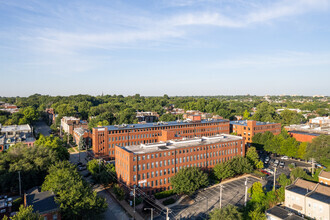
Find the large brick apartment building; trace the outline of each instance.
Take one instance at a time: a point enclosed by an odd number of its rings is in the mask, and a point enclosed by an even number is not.
[[[251,120],[241,120],[239,121],[230,121],[230,131],[235,133],[240,136],[244,137],[246,143],[252,143],[252,138],[255,134],[259,133],[263,133],[267,131],[269,131],[276,135],[280,134],[281,130],[281,124],[279,123],[262,122]]]
[[[121,147],[134,145],[154,143],[161,141],[166,141],[172,139],[192,138],[195,137],[210,136],[218,134],[229,134],[229,121],[220,119],[218,120],[201,120],[200,116],[196,117],[193,117],[188,120],[180,121],[162,122],[141,124],[119,125],[99,127],[93,128],[92,134],[93,148],[94,155],[99,158],[115,158],[115,146],[117,145]]]
[[[245,156],[244,138],[242,137],[226,134],[219,134],[214,136],[189,138],[180,140],[170,140],[166,142],[144,144],[128,146],[115,146],[116,168],[117,177],[127,185],[131,186],[135,185],[140,187],[144,191],[149,194],[168,189],[170,188],[170,178],[174,176],[180,169],[187,167],[200,167],[206,170],[213,167],[217,164],[228,160],[236,156]]]

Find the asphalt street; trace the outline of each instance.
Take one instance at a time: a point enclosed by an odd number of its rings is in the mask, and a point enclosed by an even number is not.
[[[126,220],[130,219],[129,215],[126,212],[109,194],[104,188],[105,187],[98,185],[94,185],[93,188],[97,193],[99,195],[105,198],[108,205],[108,207],[104,214],[102,216],[103,219],[110,220]],[[79,157],[81,163],[86,164],[87,162],[86,158],[88,153],[84,152],[80,152],[80,158],[78,152],[73,152],[75,153],[70,153],[70,162],[76,164],[79,162]],[[91,176],[87,177],[83,177],[87,182],[91,183]],[[80,171],[81,175],[83,175],[83,176],[89,172],[85,169],[84,171]]]

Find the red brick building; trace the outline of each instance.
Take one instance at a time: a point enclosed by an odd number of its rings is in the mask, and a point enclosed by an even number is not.
[[[79,145],[80,140],[82,137],[84,147],[86,147],[88,148],[92,146],[92,135],[90,131],[90,130],[82,128],[75,128],[73,132],[73,139],[76,144]]]
[[[162,140],[188,138],[207,136],[212,136],[218,134],[229,134],[229,120],[201,120],[200,116],[194,118],[194,120],[175,121],[160,123],[133,124],[127,125],[109,126],[93,128],[92,137],[93,152],[96,157],[113,158],[115,157],[115,146],[127,146],[143,144],[154,143]],[[163,135],[169,136],[164,139]]]
[[[80,120],[79,118],[73,117],[68,117],[66,116],[61,119],[61,130],[62,130],[67,133],[71,135],[73,135],[73,132],[75,128],[79,128],[88,129],[88,122],[84,120]]]
[[[323,184],[330,186],[330,172],[329,172],[322,170],[319,174],[319,181],[322,185]]]
[[[304,124],[302,125],[294,125],[286,126],[284,127],[292,137],[294,137],[297,141],[304,142],[312,142],[312,138],[313,139],[321,135],[322,134],[326,135],[330,135],[330,128],[326,126],[322,127],[318,126],[315,126],[311,124]]]
[[[262,122],[251,120],[241,120],[239,121],[231,121],[230,124],[230,131],[235,133],[240,136],[244,137],[246,143],[252,143],[252,138],[255,134],[259,133],[263,133],[267,131],[271,132],[275,135],[276,135],[280,134],[281,130],[281,124],[279,123]]]
[[[228,160],[236,156],[245,156],[245,151],[244,140],[242,137],[224,134],[206,137],[198,137],[179,140],[172,140],[165,142],[136,145],[123,147],[116,145],[115,150],[116,163],[115,166],[118,179],[120,179],[127,185],[131,186],[136,185],[140,187],[146,192],[150,194],[170,188],[170,178],[182,168],[195,166],[200,167],[206,170],[212,168],[217,164]]]
[[[288,132],[290,136],[295,138],[297,141],[302,142],[309,142],[311,143],[313,138],[315,138],[321,135],[316,133],[312,133],[301,131],[288,131]]]

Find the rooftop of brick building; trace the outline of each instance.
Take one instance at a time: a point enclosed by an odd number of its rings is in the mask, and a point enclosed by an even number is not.
[[[230,121],[230,124],[235,125],[240,125],[247,126],[247,121],[249,120],[239,120],[235,121]],[[278,123],[268,122],[264,122],[256,121],[256,125],[258,126],[259,125],[267,125],[276,124]]]
[[[176,140],[171,140],[167,142],[152,143],[148,144],[135,145],[123,147],[120,148],[127,150],[125,151],[131,152],[135,154],[142,154],[155,152],[167,150],[172,150],[181,148],[186,147],[192,147],[205,145],[210,144],[214,144],[223,143],[231,141],[239,141],[243,140],[243,138],[239,136],[224,134],[219,134],[221,135],[217,135],[208,137],[198,137],[186,139]]]
[[[229,122],[228,120],[222,119],[211,119],[207,120],[195,121],[186,120],[182,120],[166,122],[147,123],[143,124],[132,124],[114,125],[99,127],[94,128],[99,130],[106,128],[110,131],[113,130],[118,130],[137,129],[149,128],[160,127],[173,126],[180,125],[199,124],[203,124],[215,122]]]

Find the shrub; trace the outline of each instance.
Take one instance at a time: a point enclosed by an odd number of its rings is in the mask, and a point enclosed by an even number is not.
[[[164,206],[165,204],[165,206],[168,205],[175,203],[177,201],[173,198],[168,198],[170,199],[167,199],[162,202]]]
[[[266,175],[267,174],[260,172],[262,171],[256,170],[252,173],[259,177],[265,177]]]
[[[166,190],[168,191],[163,191],[155,194],[155,198],[158,199],[166,198],[175,194],[174,191],[175,190]]]
[[[290,169],[294,169],[296,167],[292,164],[289,164],[288,167]]]
[[[122,200],[123,200],[125,196],[125,192],[124,191],[118,184],[114,184],[113,191],[115,194],[117,199],[121,201]]]
[[[18,211],[21,204],[23,204],[23,199],[20,197],[16,199],[13,201],[12,207],[12,211]]]

